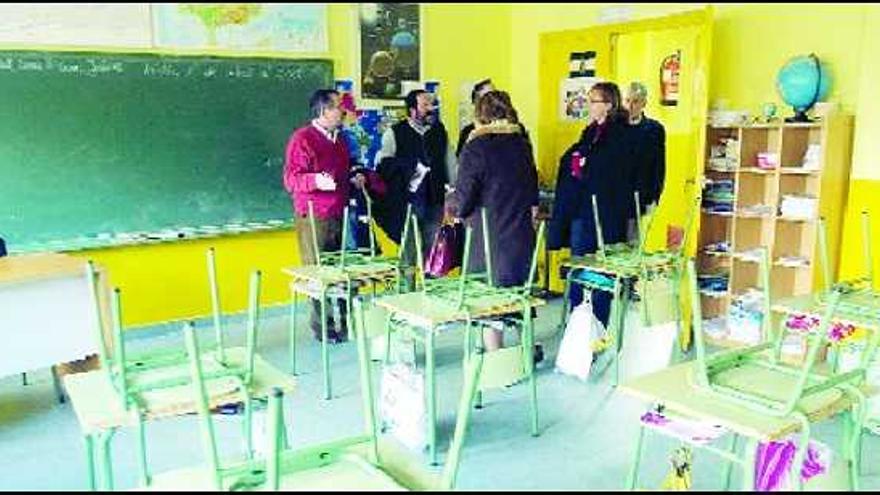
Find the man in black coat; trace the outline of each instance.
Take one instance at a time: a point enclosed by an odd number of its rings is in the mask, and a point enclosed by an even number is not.
[[[665,129],[661,123],[644,115],[644,109],[647,102],[647,90],[643,83],[633,81],[629,86],[624,100],[624,104],[629,112],[629,123],[633,131],[637,157],[637,161],[635,173],[635,189],[639,192],[640,202],[640,210],[642,214],[648,213],[656,207],[663,190],[665,178]]]
[[[374,213],[377,222],[391,239],[400,244],[407,204],[411,204],[413,212],[418,218],[424,257],[428,253],[442,218],[446,188],[454,161],[449,148],[446,129],[436,116],[433,95],[423,90],[413,90],[405,98],[408,118],[393,125],[383,134],[382,146],[375,158],[377,171],[387,186],[386,195],[375,204]],[[412,247],[404,249],[405,259],[414,260]]]

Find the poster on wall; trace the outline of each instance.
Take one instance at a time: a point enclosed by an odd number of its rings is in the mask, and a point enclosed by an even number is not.
[[[679,81],[681,65],[681,49],[665,57],[660,66],[660,104],[664,106],[677,106],[679,98]]]
[[[213,3],[156,3],[152,5],[155,46],[178,48],[207,48],[265,50],[290,52],[323,53],[329,51],[327,31],[327,4]]]
[[[593,85],[601,80],[595,77],[578,77],[563,79],[560,86],[560,120],[571,121],[587,120],[589,116],[589,109],[588,92]]]
[[[92,3],[86,8],[81,4],[33,4],[10,3],[0,5],[0,43],[35,45],[41,46],[50,45],[104,46],[119,47],[150,47],[151,43],[150,12],[150,4],[142,3],[137,4],[131,3],[112,4]]]
[[[360,5],[359,19],[360,29],[361,81],[361,93],[364,98],[385,99],[395,99],[402,98],[402,81],[417,81],[421,80],[420,67],[420,16],[419,5],[414,3],[367,3]]]

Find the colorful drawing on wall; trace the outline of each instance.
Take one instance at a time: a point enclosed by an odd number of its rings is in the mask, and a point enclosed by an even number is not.
[[[395,4],[387,3],[369,3],[360,5],[361,81],[361,90],[364,98],[395,99],[402,97],[402,81],[420,81],[420,13],[418,4],[408,3]]]
[[[221,4],[207,3],[154,3],[152,7],[155,44],[160,47],[189,48],[219,48],[269,50],[292,52],[322,53],[329,51],[327,31],[327,9],[325,4],[294,4],[238,3]]]
[[[405,108],[401,106],[389,106],[379,109],[357,109],[357,122],[350,128],[360,148],[360,161],[369,168],[375,169],[375,157],[381,147],[382,135],[392,125],[405,117]]]
[[[566,78],[561,81],[560,92],[560,117],[562,120],[575,121],[588,119],[589,115],[588,93],[591,87],[601,79],[593,77]]]
[[[681,50],[677,50],[676,52],[665,57],[660,66],[660,104],[666,106],[677,106],[679,98],[679,80],[681,64]]]

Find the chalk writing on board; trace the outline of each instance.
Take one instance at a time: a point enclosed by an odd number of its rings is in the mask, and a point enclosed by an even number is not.
[[[148,76],[171,77],[180,77],[180,70],[174,64],[166,62],[160,62],[162,63],[148,64],[144,65],[144,75]]]
[[[31,60],[23,59],[19,61],[18,70],[23,71],[42,71],[44,68],[44,64],[42,60]]]
[[[118,62],[110,62],[94,59],[87,59],[86,61],[89,65],[88,71],[90,75],[95,75],[109,73],[122,73],[124,72],[122,63]]]

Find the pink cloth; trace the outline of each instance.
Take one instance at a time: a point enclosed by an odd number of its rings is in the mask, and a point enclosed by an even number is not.
[[[294,210],[298,216],[308,215],[308,202],[313,201],[315,216],[320,219],[341,218],[349,197],[349,155],[345,141],[340,134],[334,143],[310,124],[295,131],[288,142],[283,179],[285,188],[291,196]],[[315,177],[323,172],[329,174],[336,181],[336,189],[332,191],[322,191],[317,188]]]

